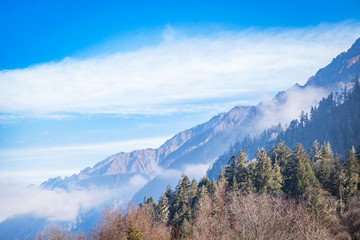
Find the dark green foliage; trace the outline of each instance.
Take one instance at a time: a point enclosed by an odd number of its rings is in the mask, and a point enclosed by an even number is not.
[[[201,188],[203,186],[209,189],[211,184],[211,183],[208,177],[206,176],[202,178],[199,182],[198,187]]]
[[[288,183],[289,185],[290,194],[295,195],[300,195],[304,193],[307,187],[320,187],[319,183],[311,167],[309,157],[306,152],[302,145],[298,143],[293,150],[293,154],[290,160],[292,162],[293,170],[290,175]]]
[[[128,226],[127,233],[127,240],[141,240],[143,239],[143,235],[140,230],[139,230],[133,225],[132,221],[130,221]]]
[[[285,142],[281,139],[276,146],[275,146],[271,149],[269,153],[269,157],[271,158],[273,164],[276,163],[280,166],[281,170],[286,165],[292,153],[290,148],[287,146],[286,146]]]
[[[158,221],[162,223],[167,224],[169,219],[170,209],[169,200],[165,193],[163,193],[163,194],[160,198],[158,204],[156,208],[156,217]]]
[[[344,199],[348,199],[358,194],[358,190],[359,192],[358,185],[360,181],[359,177],[360,169],[360,168],[358,159],[357,159],[354,151],[350,150],[347,157],[345,165],[345,169],[344,190]]]
[[[270,158],[267,155],[264,149],[257,151],[256,157],[257,163],[256,167],[255,182],[255,186],[257,190],[257,192],[261,194],[266,193],[270,193],[270,188],[272,177],[273,172],[272,171],[272,167]]]
[[[189,234],[190,230],[189,226],[190,226],[192,219],[192,210],[194,209],[194,205],[197,192],[197,186],[196,181],[190,182],[189,178],[183,174],[182,177],[177,186],[174,194],[174,198],[172,202],[172,206],[170,208],[170,217],[169,222],[173,227],[172,232],[172,236],[176,238],[181,238],[185,237]]]
[[[228,162],[228,163],[225,167],[225,171],[224,173],[225,179],[229,188],[233,190],[235,184],[236,187],[237,164],[237,159],[234,155],[233,158],[232,156]]]

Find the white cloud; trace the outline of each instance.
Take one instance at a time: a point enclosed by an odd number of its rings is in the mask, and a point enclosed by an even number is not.
[[[199,180],[206,175],[206,172],[209,167],[212,164],[210,163],[208,164],[190,164],[185,166],[184,169],[185,174],[191,178],[191,179],[194,178],[197,180]]]
[[[176,169],[169,169],[171,168],[165,169],[158,165],[154,166],[153,167],[153,172],[150,174],[151,178],[156,178],[154,177],[166,179],[167,178],[172,178],[179,179],[182,173],[180,170]]]
[[[158,165],[153,167],[154,171],[150,174],[152,178],[157,177],[157,178],[168,179],[173,179],[180,180],[181,175],[184,174],[188,176],[191,179],[196,178],[194,179],[198,180],[205,176],[207,170],[211,164],[212,163],[206,163],[202,164],[187,164],[182,166],[181,169],[175,169],[169,168],[165,169]]]
[[[68,176],[78,172],[79,170],[96,163],[100,160],[104,159],[110,155],[121,151],[128,152],[138,149],[157,148],[166,141],[170,137],[165,137],[134,139],[116,142],[98,143],[77,145],[61,146],[42,148],[26,148],[4,149],[0,150],[1,177],[15,181],[20,182],[22,181],[29,184],[39,184],[50,177],[59,176]],[[8,170],[6,166],[10,164],[11,168],[16,167],[16,171]],[[67,168],[72,168],[72,171]],[[36,169],[34,171],[29,169]]]
[[[60,190],[55,191],[45,190],[35,186],[23,187],[15,184],[0,182],[0,222],[10,217],[23,214],[33,214],[37,217],[46,218],[49,220],[64,220],[62,221],[75,220],[80,210],[86,210],[105,202],[113,197],[114,192],[107,189],[98,190],[98,189],[68,192]]]
[[[323,89],[324,88],[308,87],[302,88],[297,86],[293,86],[293,87],[289,89],[278,99],[274,99],[262,102],[259,107],[263,115],[262,119],[259,122],[257,128],[261,131],[266,128],[273,126],[279,123],[279,122],[284,126],[294,119],[298,119],[302,110],[306,113],[310,112],[311,107],[317,106],[320,100],[325,97],[329,94],[329,90]]]
[[[85,212],[93,208],[109,205],[111,203],[118,205],[126,204],[138,190],[149,181],[140,175],[136,175],[131,178],[126,186],[121,188],[115,188],[109,189],[104,187],[100,188],[95,188],[67,191],[60,189],[48,190],[35,186],[25,187],[16,183],[0,180],[0,222],[6,219],[17,215],[28,214],[32,214],[36,217],[45,218],[50,221],[74,221],[80,212]]]
[[[342,23],[297,29],[272,29],[258,30],[250,29],[238,32],[232,31],[211,34],[204,36],[182,36],[169,26],[162,42],[157,45],[130,52],[120,52],[82,60],[68,58],[58,62],[52,62],[27,68],[0,72],[0,112],[11,114],[24,114],[53,115],[57,113],[114,113],[129,114],[133,113],[154,114],[205,109],[209,107],[209,100],[223,99],[231,101],[238,101],[245,98],[250,98],[253,104],[264,96],[289,87],[296,82],[303,83],[321,67],[327,64],[335,56],[349,47],[360,33],[360,25],[356,23]]]

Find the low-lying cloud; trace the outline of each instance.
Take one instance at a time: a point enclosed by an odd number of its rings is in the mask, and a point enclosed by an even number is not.
[[[23,187],[19,185],[0,182],[0,222],[6,219],[17,215],[28,214],[32,214],[36,217],[41,218],[45,218],[51,221],[71,221],[75,220],[80,210],[87,210],[107,201],[113,196],[113,192],[105,189],[100,190],[98,189],[78,191],[67,192],[63,190],[56,190],[52,191],[39,188],[35,186]]]
[[[52,115],[56,113],[110,113],[133,114],[159,114],[207,109],[215,102],[242,101],[247,98],[248,103],[255,104],[264,96],[271,95],[280,90],[285,89],[296,82],[302,84],[318,69],[326,64],[335,56],[349,47],[360,33],[360,25],[356,23],[342,23],[295,29],[249,29],[241,31],[227,31],[201,36],[187,36],[173,30],[167,32],[162,42],[157,45],[127,52],[120,52],[83,59],[67,58],[59,62],[53,62],[32,66],[28,68],[4,71],[0,71],[0,112],[8,114],[33,114],[41,116]]]
[[[80,212],[86,212],[86,211],[100,206],[104,207],[109,204],[127,204],[135,193],[149,181],[140,175],[135,175],[129,179],[128,184],[122,188],[90,187],[85,189],[81,189],[66,191],[62,189],[48,190],[33,185],[26,187],[19,184],[0,181],[0,223],[6,219],[19,215],[30,214],[38,218],[44,218],[50,221],[75,221]]]
[[[280,96],[271,100],[265,101],[259,104],[259,108],[263,115],[263,116],[257,127],[261,131],[265,129],[280,123],[284,126],[288,125],[293,119],[298,119],[302,111],[309,114],[311,107],[317,106],[320,100],[325,97],[329,94],[329,90],[322,88],[308,86],[303,88],[298,86],[294,86],[289,89]]]
[[[165,179],[171,179],[169,178],[180,180],[181,175],[183,174],[187,175],[190,179],[194,179],[199,180],[206,175],[206,172],[209,167],[211,163],[203,163],[199,164],[187,164],[181,167],[181,169],[175,169],[171,168],[165,169],[157,165],[153,167],[154,171],[150,174],[153,179],[155,177]]]

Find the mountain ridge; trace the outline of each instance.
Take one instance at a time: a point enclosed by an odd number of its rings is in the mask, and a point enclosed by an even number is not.
[[[120,152],[111,156],[96,164],[91,168],[87,168],[83,170],[78,174],[62,179],[58,177],[49,180],[41,184],[42,187],[52,189],[59,187],[66,188],[66,185],[82,185],[81,182],[89,179],[109,176],[114,175],[126,175],[141,174],[148,178],[153,178],[152,174],[159,167],[163,169],[174,168],[183,172],[185,164],[194,164],[211,163],[233,143],[238,140],[250,134],[254,135],[259,133],[267,127],[277,123],[278,119],[274,119],[272,124],[268,123],[264,123],[264,119],[279,112],[289,111],[294,106],[286,106],[286,103],[291,95],[291,91],[297,91],[306,94],[306,89],[317,88],[326,88],[329,89],[321,93],[326,96],[330,89],[341,87],[359,72],[360,66],[360,39],[358,39],[349,50],[340,54],[329,64],[325,67],[319,70],[314,76],[310,77],[306,84],[303,86],[296,84],[286,91],[281,91],[269,102],[261,102],[255,106],[236,106],[226,113],[221,113],[213,117],[209,121],[178,133],[168,140],[157,149],[148,149],[136,150],[129,153]],[[318,101],[323,97],[321,96],[316,100]],[[269,114],[269,109],[274,112]],[[300,109],[296,116],[300,113]]]

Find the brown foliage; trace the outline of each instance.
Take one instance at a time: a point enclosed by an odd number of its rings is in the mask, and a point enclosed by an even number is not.
[[[114,209],[107,209],[104,213],[103,217],[99,222],[95,231],[94,229],[88,238],[94,240],[120,240],[129,238],[128,231],[130,228],[135,229],[140,233],[139,236],[142,236],[144,240],[157,239],[170,239],[170,232],[168,228],[164,225],[160,223],[154,221],[150,212],[149,206],[145,205],[138,208],[132,205],[128,210],[125,216],[121,215],[121,211]]]
[[[352,198],[347,200],[345,212],[342,217],[342,219],[344,223],[347,227],[349,232],[354,236],[354,239],[360,239],[360,196],[356,197],[352,197]]]
[[[221,210],[222,206],[215,201],[214,197],[206,196],[202,199],[202,203],[194,224],[193,234],[192,238],[197,239],[243,239],[247,240],[270,239],[335,239],[324,226],[323,226],[315,216],[308,212],[305,206],[301,204],[296,204],[295,201],[268,196],[251,194],[247,196],[240,196],[234,195],[231,197],[227,196],[223,201],[226,205],[226,209]],[[225,217],[220,217],[223,211]]]

